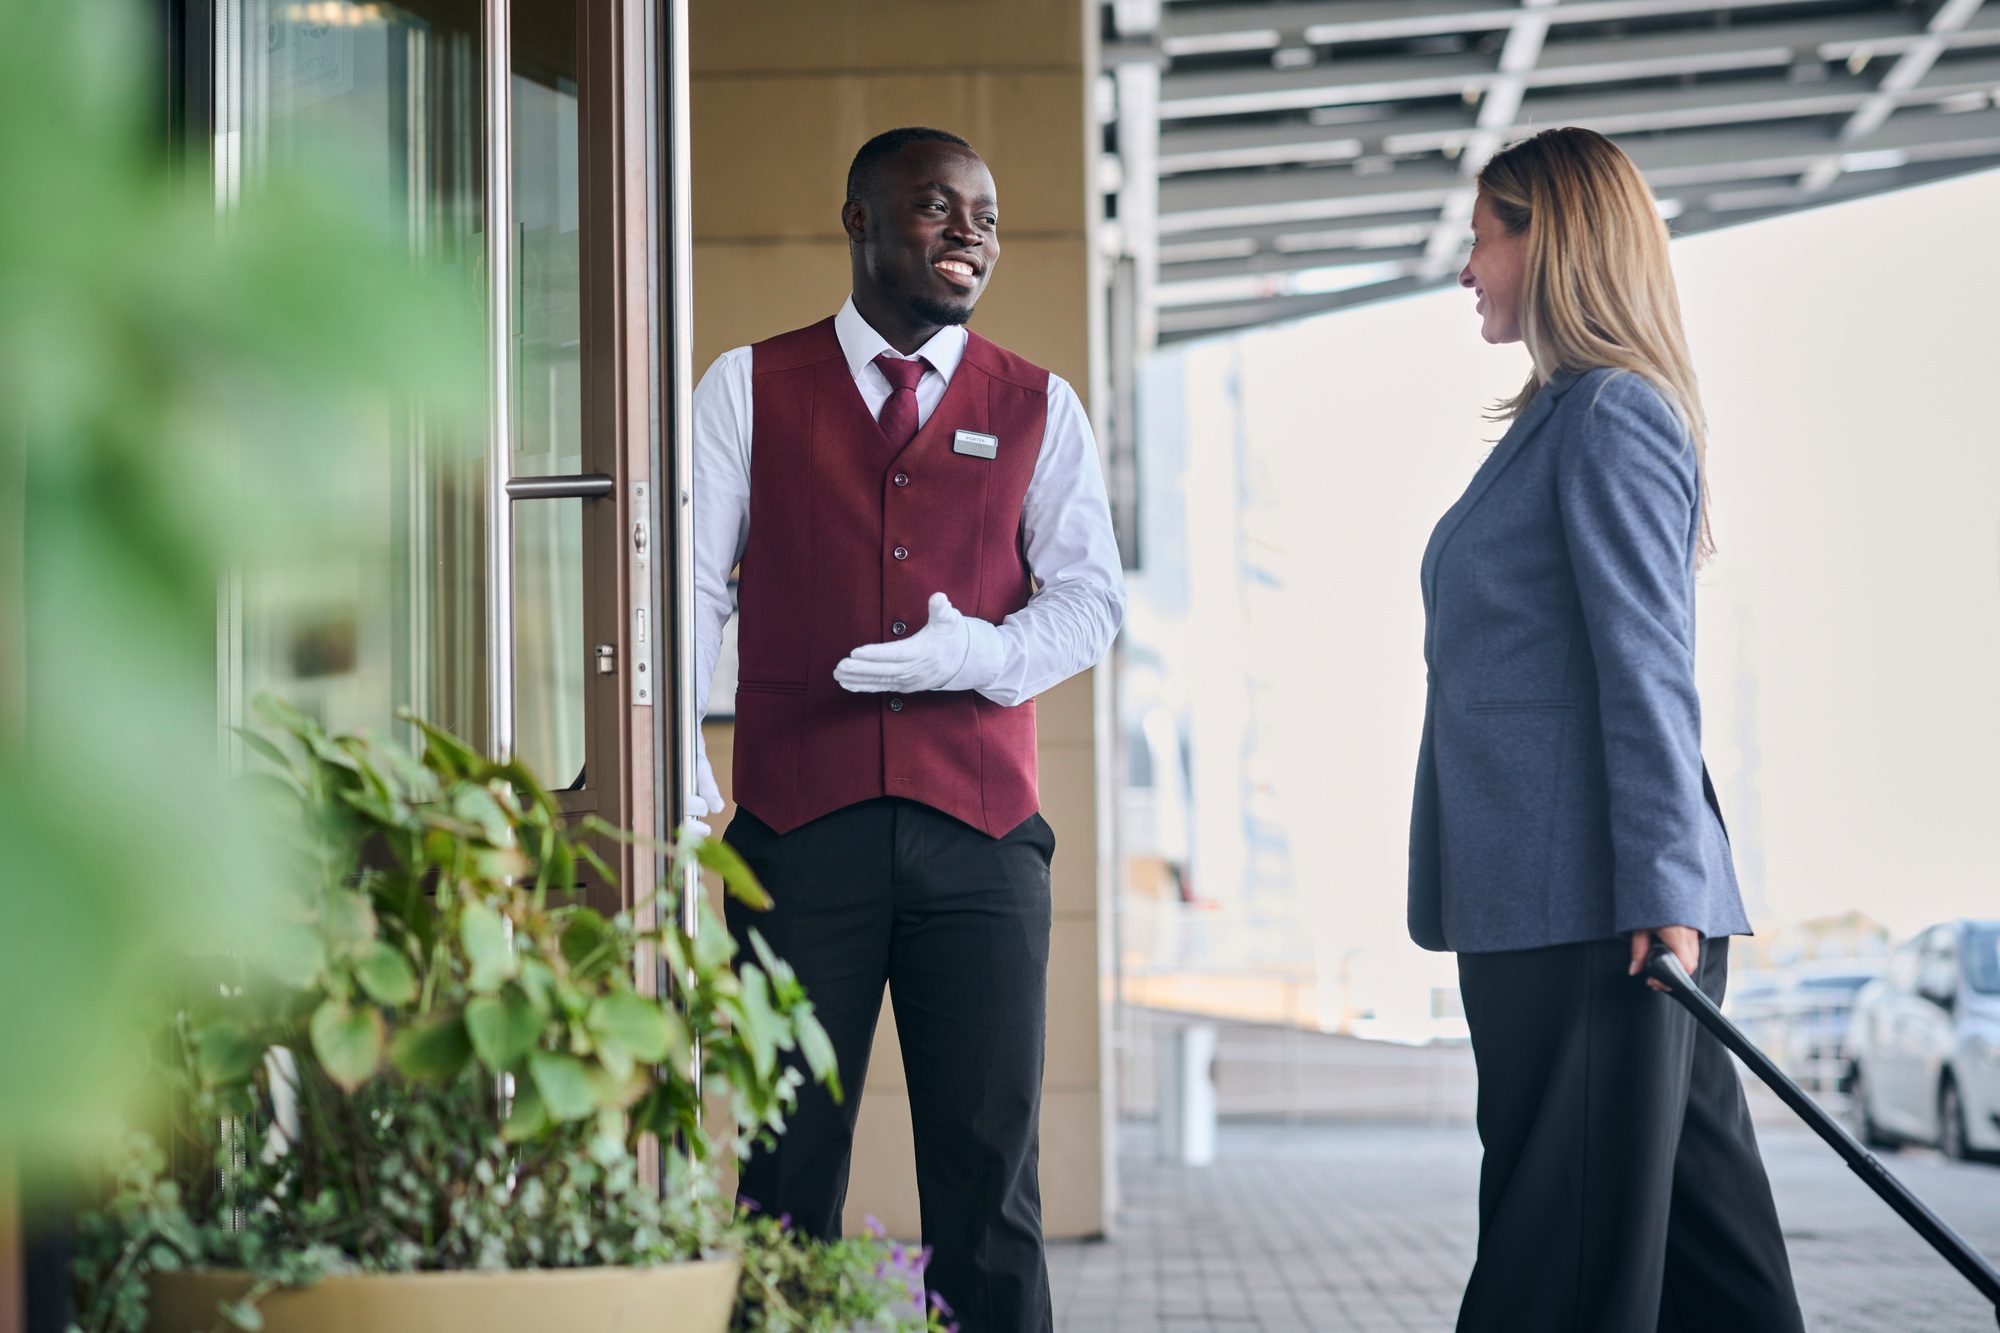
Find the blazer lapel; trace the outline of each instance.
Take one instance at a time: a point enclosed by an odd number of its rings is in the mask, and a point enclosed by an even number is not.
[[[1507,466],[1547,420],[1560,400],[1577,379],[1576,373],[1564,371],[1554,376],[1534,398],[1525,412],[1515,420],[1478,469],[1460,498],[1440,520],[1425,551],[1421,568],[1421,580],[1426,609],[1433,607],[1435,574],[1439,555],[1457,528]]]

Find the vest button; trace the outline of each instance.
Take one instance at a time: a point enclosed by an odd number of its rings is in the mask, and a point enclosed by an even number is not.
[[[909,474],[900,472],[894,475],[893,482],[898,488],[908,486],[910,480]]]
[[[906,623],[902,621],[897,621],[892,624],[891,631],[894,636],[901,636],[907,633],[908,627]]]
[[[894,558],[900,561],[908,558],[909,553],[907,547],[899,546],[892,551]]]
[[[900,713],[904,708],[904,700],[900,697],[892,697],[889,701],[889,707],[892,712]]]

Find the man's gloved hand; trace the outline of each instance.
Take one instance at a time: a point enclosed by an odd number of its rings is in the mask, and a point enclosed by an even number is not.
[[[685,828],[706,838],[714,836],[706,819],[721,813],[725,806],[706,751],[705,739],[697,735],[697,764],[694,787],[687,797]]]
[[[971,634],[961,613],[952,606],[946,594],[938,591],[929,598],[929,624],[906,639],[858,647],[834,668],[835,680],[848,691],[911,693],[939,689],[960,672],[971,649]]]

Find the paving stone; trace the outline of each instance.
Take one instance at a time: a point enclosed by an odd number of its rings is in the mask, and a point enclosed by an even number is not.
[[[1121,1143],[1121,1207],[1114,1239],[1050,1247],[1057,1333],[1449,1333],[1474,1252],[1479,1148],[1475,1133],[1463,1127],[1224,1124],[1215,1165],[1190,1169],[1154,1160],[1151,1125],[1127,1124]],[[1766,1122],[1759,1130],[1811,1333],[1993,1333],[1994,1312],[1817,1140],[1802,1129]],[[1886,1157],[1891,1169],[1990,1257],[2000,1257],[2000,1167],[1949,1162],[1928,1151],[1907,1150]]]

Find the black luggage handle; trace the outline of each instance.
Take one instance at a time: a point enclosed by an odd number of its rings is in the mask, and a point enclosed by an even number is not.
[[[1656,982],[1752,1071],[1846,1161],[1847,1165],[1996,1307],[1996,1319],[2000,1319],[2000,1271],[1924,1204],[1824,1108],[1819,1105],[1737,1028],[1693,981],[1674,954],[1656,941],[1645,967],[1645,976]]]

